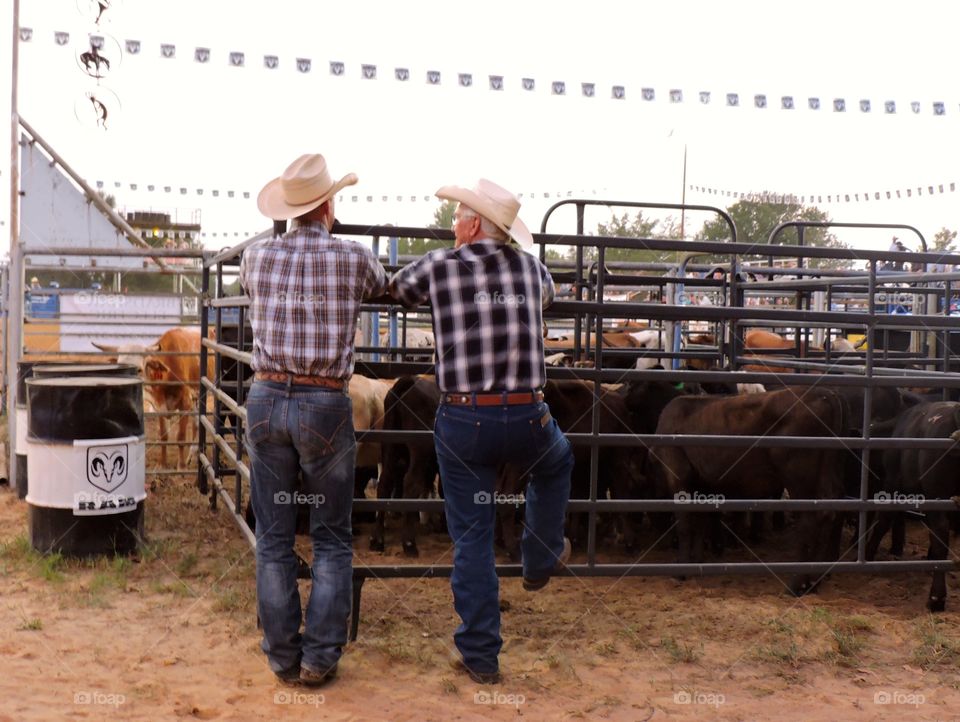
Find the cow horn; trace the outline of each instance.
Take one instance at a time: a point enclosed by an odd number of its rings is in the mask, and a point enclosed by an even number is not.
[[[96,343],[98,342],[91,342],[93,346],[102,351],[110,353],[118,353],[118,346]]]
[[[950,435],[950,439],[955,442],[956,442],[960,441],[960,429],[959,429],[955,431]]]

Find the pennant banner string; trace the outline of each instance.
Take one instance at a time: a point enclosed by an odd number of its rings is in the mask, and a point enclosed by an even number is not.
[[[697,105],[717,104],[730,108],[751,107],[758,110],[777,109],[788,112],[804,109],[816,112],[896,115],[901,112],[917,115],[946,116],[949,105],[943,100],[922,101],[915,99],[905,102],[889,98],[878,101],[858,95],[851,98],[822,95],[800,96],[781,94],[724,92],[719,94],[702,88],[690,93],[681,88],[670,88],[660,93],[653,87],[628,88],[623,84],[614,84],[604,87],[595,82],[570,83],[557,78],[541,79],[519,75],[512,78],[499,74],[480,75],[469,72],[445,73],[433,67],[417,75],[409,67],[400,65],[382,68],[375,64],[359,63],[355,67],[336,59],[321,60],[313,58],[272,54],[255,55],[239,49],[216,49],[207,45],[197,46],[166,42],[151,47],[136,38],[126,38],[117,44],[125,56],[152,56],[164,62],[186,59],[198,64],[219,64],[240,69],[259,67],[270,71],[303,73],[324,72],[333,77],[354,78],[365,81],[420,82],[429,85],[451,84],[465,89],[482,88],[492,92],[514,89],[524,92],[542,91],[556,97],[574,96],[620,100],[637,97],[643,102],[691,103]],[[83,36],[59,30],[41,36],[34,28],[21,26],[18,34],[19,42],[36,43],[46,38],[61,47],[73,43],[96,51],[104,46],[104,36],[96,33]]]

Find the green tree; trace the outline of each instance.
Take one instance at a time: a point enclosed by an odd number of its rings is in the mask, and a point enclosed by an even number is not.
[[[430,227],[452,230],[454,223],[454,216],[457,205],[456,201],[446,200],[434,211],[434,222]]]
[[[933,247],[929,250],[945,253],[953,253],[957,251],[954,244],[958,234],[957,231],[951,231],[944,227],[935,233],[933,241]]]
[[[436,239],[408,238],[399,238],[398,243],[398,254],[402,256],[420,256],[431,250],[448,247],[451,242]],[[434,211],[434,221],[429,228],[452,230],[454,221],[454,215],[457,205],[454,201],[446,200]]]
[[[610,237],[652,239],[680,239],[679,227],[671,216],[663,221],[645,218],[641,209],[633,216],[626,212],[619,216],[615,212],[608,223],[599,223],[597,227],[597,235]],[[605,261],[662,262],[676,261],[680,253],[669,251],[619,248],[608,248],[605,252]],[[597,259],[597,249],[584,248],[584,257],[588,259]],[[572,247],[568,254],[568,258],[576,258],[576,249]]]
[[[790,202],[780,203],[741,200],[726,209],[737,228],[737,242],[755,244],[760,247],[767,247],[770,234],[779,224],[790,221],[830,222],[829,215],[815,207]],[[805,228],[803,235],[805,246],[836,248],[849,248],[840,241],[827,228]],[[725,241],[730,239],[729,227],[722,218],[706,221],[696,240]],[[813,267],[846,268],[853,266],[853,257],[849,259],[807,259],[806,266]],[[797,228],[788,228],[777,236],[778,245],[797,245]],[[713,260],[730,260],[718,257]]]

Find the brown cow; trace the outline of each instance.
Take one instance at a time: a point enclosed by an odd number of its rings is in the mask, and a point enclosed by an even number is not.
[[[758,329],[751,329],[744,334],[744,348],[748,351],[754,350],[758,351],[779,350],[796,353],[798,343],[792,339],[788,339],[776,333]],[[845,338],[838,337],[831,339],[831,351],[836,354],[855,352],[855,346]],[[768,371],[776,373],[793,373],[796,369],[788,367],[777,367],[759,363],[745,366],[741,370],[750,371]],[[801,358],[810,353],[819,354],[824,353],[824,348],[801,341],[799,354]],[[752,355],[747,357],[758,360],[762,360],[771,356]],[[787,358],[787,355],[774,357]]]
[[[719,508],[724,498],[780,498],[785,487],[792,499],[842,499],[844,488],[844,450],[741,447],[664,447],[651,459],[660,484],[681,503],[695,503],[700,499]],[[731,396],[681,396],[666,404],[655,431],[660,435],[684,434],[766,436],[843,436],[847,425],[844,400],[832,390],[815,387],[788,387],[781,390],[758,394]],[[842,519],[836,512],[802,513],[798,539],[803,560],[828,561],[838,559]],[[679,539],[679,562],[701,563],[707,512],[676,513]],[[790,590],[798,595],[811,591],[817,583],[810,575],[800,574],[791,581]]]
[[[369,430],[383,430],[384,400],[388,391],[394,385],[394,380],[373,379],[355,374],[350,379],[348,390],[352,402],[354,430],[358,432]],[[364,499],[369,480],[377,478],[381,452],[379,443],[367,441],[358,441],[356,450],[354,498]],[[355,521],[372,521],[372,514],[356,512]]]
[[[196,437],[196,424],[197,398],[199,390],[201,337],[198,330],[178,327],[165,331],[155,343],[146,347],[133,345],[111,346],[93,343],[101,350],[119,355],[113,361],[132,363],[141,367],[145,385],[143,389],[158,412],[179,412],[183,414],[178,417],[178,443],[177,468],[185,468],[189,453],[189,446]],[[161,464],[165,469],[168,463],[167,448],[163,443],[168,439],[167,416],[159,415],[159,432]],[[205,375],[209,375],[209,358]]]

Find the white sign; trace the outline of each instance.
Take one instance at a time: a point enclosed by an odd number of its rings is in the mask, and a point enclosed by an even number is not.
[[[46,442],[27,435],[27,457],[29,486],[26,501],[33,506],[53,508],[72,509],[75,515],[89,515],[112,514],[128,511],[145,499],[145,436],[138,436],[105,439]]]

